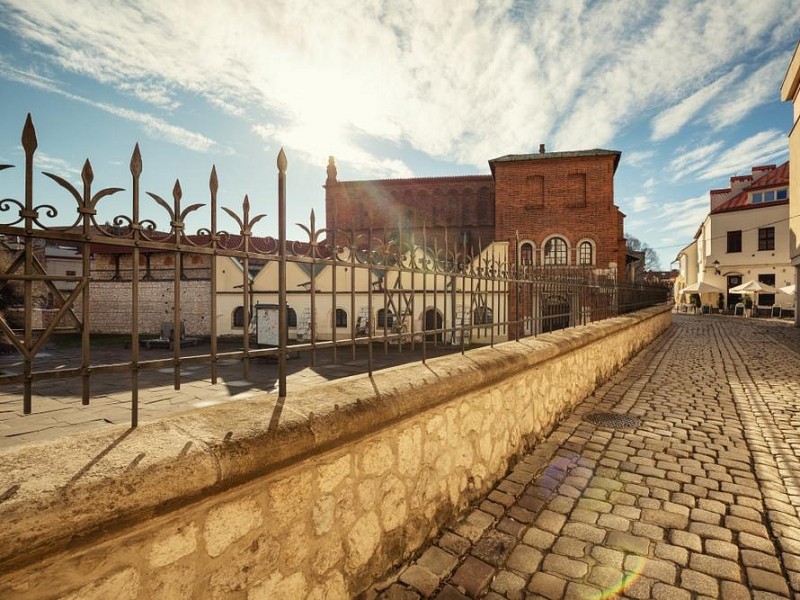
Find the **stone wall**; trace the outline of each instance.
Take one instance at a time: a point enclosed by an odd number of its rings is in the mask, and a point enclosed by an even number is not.
[[[328,383],[281,400],[267,395],[146,423],[134,431],[112,426],[99,432],[0,451],[0,597],[31,599],[59,597],[88,599],[201,598],[347,598],[357,594],[436,535],[439,529],[503,476],[516,455],[539,441],[582,399],[670,325],[669,308],[661,307],[573,329],[428,361]]]
[[[130,333],[132,320],[131,297],[132,283],[128,281],[97,281],[91,283],[90,294],[90,328],[93,333]],[[141,334],[160,334],[162,322],[173,321],[174,290],[173,281],[139,281],[139,325]],[[181,318],[185,323],[187,336],[209,335],[211,330],[210,301],[211,297],[210,280],[181,281]]]

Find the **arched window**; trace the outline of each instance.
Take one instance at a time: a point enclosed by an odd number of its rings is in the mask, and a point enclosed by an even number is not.
[[[579,244],[579,248],[578,265],[594,265],[594,259],[593,246],[591,242],[587,241],[583,241]]]
[[[335,326],[338,328],[346,328],[348,325],[348,317],[347,312],[343,309],[337,308],[335,312]]]
[[[534,249],[532,243],[526,242],[521,244],[520,251],[520,264],[524,266],[529,266],[533,265]]]
[[[552,266],[555,265],[568,265],[568,246],[566,240],[560,237],[552,237],[545,243],[543,251],[543,264]]]
[[[297,315],[295,310],[291,307],[287,307],[287,327],[297,327]]]
[[[391,329],[393,325],[394,321],[394,316],[392,312],[382,308],[377,311],[377,326],[380,328],[384,328]]]
[[[486,306],[482,306],[475,309],[473,316],[473,323],[476,325],[489,325],[493,323],[493,313],[491,308]]]
[[[232,328],[243,328],[244,324],[244,311],[243,306],[239,306],[234,309],[232,316]]]

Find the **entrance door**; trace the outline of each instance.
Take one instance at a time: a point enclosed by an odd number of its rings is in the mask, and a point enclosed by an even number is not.
[[[438,310],[432,308],[426,310],[425,313],[424,323],[425,331],[441,330],[443,327],[443,318],[441,314]],[[431,333],[426,335],[426,341],[429,341],[441,343],[444,341],[444,335],[441,331],[437,333]]]
[[[741,294],[731,294],[728,290],[726,304],[727,308],[732,310],[735,305],[741,301]],[[742,277],[739,275],[728,275],[727,278],[727,290],[742,284]]]

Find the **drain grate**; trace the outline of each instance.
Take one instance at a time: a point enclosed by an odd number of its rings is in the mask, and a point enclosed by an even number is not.
[[[597,413],[591,413],[585,416],[584,420],[597,426],[614,429],[637,428],[641,423],[640,419],[631,415],[607,412],[599,412]]]

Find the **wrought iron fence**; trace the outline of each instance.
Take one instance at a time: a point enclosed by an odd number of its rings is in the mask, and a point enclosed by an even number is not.
[[[172,369],[174,389],[181,389],[182,369],[195,362],[209,365],[211,383],[217,383],[220,360],[240,360],[244,378],[249,378],[252,359],[271,355],[278,360],[278,394],[286,397],[286,357],[302,352],[314,366],[318,352],[329,349],[335,362],[344,351],[354,358],[357,346],[367,347],[367,372],[373,371],[373,352],[420,350],[424,362],[432,346],[454,346],[463,352],[469,345],[494,343],[583,324],[667,301],[665,287],[620,286],[612,276],[586,268],[525,268],[515,255],[518,239],[468,247],[463,239],[428,240],[423,227],[421,239],[398,228],[363,232],[318,226],[313,210],[307,224],[298,224],[308,239],[289,242],[286,237],[286,157],[282,149],[278,155],[277,238],[253,236],[253,228],[265,215],[254,213],[247,195],[237,211],[218,205],[218,177],[212,166],[208,188],[209,226],[190,235],[186,230],[186,218],[206,204],[183,205],[181,185],[176,181],[169,200],[150,191],[146,194],[163,212],[170,225],[160,230],[155,220],[141,218],[143,161],[137,144],[130,159],[130,214],[117,215],[108,223],[97,217],[99,202],[125,190],[116,187],[94,190],[92,164],[86,160],[78,186],[53,173],[42,173],[63,190],[67,203],[38,204],[34,199],[35,128],[29,114],[22,131],[22,145],[25,154],[23,199],[0,199],[0,212],[8,216],[0,224],[5,265],[0,274],[0,333],[22,360],[22,371],[0,373],[0,385],[21,384],[24,414],[32,413],[33,382],[76,377],[82,381],[82,403],[87,406],[92,398],[92,378],[103,373],[124,373],[131,378],[131,426],[138,425],[141,372],[150,369]],[[129,361],[104,365],[93,359],[91,337],[97,314],[91,298],[107,282],[124,283],[128,297],[116,297],[117,308],[130,316]],[[144,359],[141,350],[155,341],[141,329],[141,290],[143,285],[161,285],[172,294],[170,326],[156,339],[172,347],[172,358]],[[182,289],[200,282],[207,297],[198,299],[208,308],[207,352],[183,354],[182,333],[186,328],[182,311]],[[80,365],[73,368],[37,369],[35,362],[48,340],[68,330],[80,333]],[[62,273],[49,272],[43,250],[49,243],[73,248],[76,268]],[[241,349],[221,351],[219,343],[229,313],[240,326]],[[220,281],[221,262],[240,270],[239,282]],[[220,209],[232,218],[239,230],[232,234],[217,227]],[[96,264],[97,254],[113,258],[102,265]],[[1,172],[13,165],[0,165]]]

